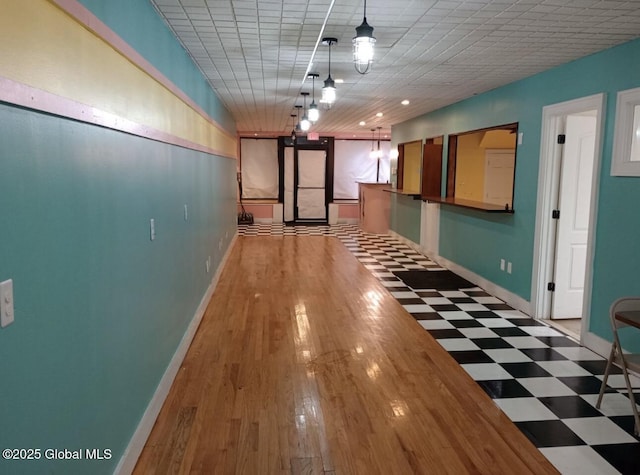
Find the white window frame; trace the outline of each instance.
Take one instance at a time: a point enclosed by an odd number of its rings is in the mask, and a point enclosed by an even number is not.
[[[611,171],[611,176],[640,176],[640,88],[636,88],[618,92],[617,97],[616,113],[613,149]]]

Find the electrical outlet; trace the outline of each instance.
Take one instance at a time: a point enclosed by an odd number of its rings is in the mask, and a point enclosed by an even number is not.
[[[184,204],[184,220],[187,221],[188,221],[188,205],[186,204]]]
[[[221,237],[219,241],[218,250],[221,251],[222,249],[223,244],[223,240]]]
[[[152,217],[150,220],[150,240],[153,241],[155,240],[156,233],[155,232],[155,221]]]
[[[503,271],[505,270],[505,259],[500,259],[500,270]]]
[[[513,263],[509,262],[507,264],[507,273],[510,274],[512,273],[512,264]]]
[[[209,255],[205,263],[206,269],[206,273],[209,274],[210,272],[210,267],[211,259]]]
[[[13,284],[12,279],[10,279],[0,283],[0,327],[3,328],[14,322]]]

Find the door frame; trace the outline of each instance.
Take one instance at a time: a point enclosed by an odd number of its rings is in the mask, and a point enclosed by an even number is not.
[[[557,200],[559,189],[559,159],[563,147],[557,144],[557,135],[563,133],[566,116],[590,110],[596,110],[596,131],[592,180],[590,198],[590,218],[589,222],[583,303],[583,312],[581,330],[581,340],[587,332],[590,315],[590,305],[592,290],[595,228],[597,221],[597,207],[602,153],[603,131],[603,117],[606,97],[604,93],[594,95],[543,107],[542,116],[542,132],[541,136],[534,248],[531,299],[531,310],[533,318],[542,319],[549,319],[551,314],[551,292],[546,288],[553,275],[555,261],[556,221],[552,219],[551,215]]]

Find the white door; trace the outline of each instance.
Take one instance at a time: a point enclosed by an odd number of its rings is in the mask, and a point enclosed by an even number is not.
[[[503,206],[507,205],[512,208],[513,187],[515,160],[515,150],[487,149],[485,153],[485,169],[484,202]]]
[[[291,222],[295,220],[294,213],[294,147],[285,147],[284,152],[284,222]]]
[[[324,150],[320,151],[316,150],[298,150],[298,158],[297,205],[297,219],[302,220],[325,220],[327,216],[327,212],[325,196],[326,154]]]
[[[554,282],[556,287],[552,299],[551,319],[578,318],[582,316],[583,297],[585,277],[590,210],[593,164],[595,153],[596,119],[594,110],[592,115],[567,115],[565,132],[566,140],[563,150],[558,208],[560,212],[557,229]]]

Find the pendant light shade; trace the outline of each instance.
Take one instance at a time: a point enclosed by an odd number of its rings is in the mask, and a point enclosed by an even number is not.
[[[331,47],[333,44],[337,44],[337,38],[329,37],[325,37],[322,41],[323,44],[329,46],[329,54],[328,73],[328,77],[324,82],[324,86],[322,90],[322,98],[321,102],[325,104],[329,107],[335,102],[336,96],[336,92],[335,83],[331,76]]]
[[[291,140],[294,144],[295,142],[297,137],[295,128],[296,126],[295,124],[296,114],[291,114],[292,121]]]
[[[300,127],[303,132],[307,132],[310,128],[311,124],[311,122],[309,121],[306,109],[306,97],[310,94],[307,92],[302,92],[301,94],[303,97],[304,104],[303,109],[303,115],[302,119],[300,123]]]
[[[319,118],[319,111],[317,106],[315,102],[315,78],[320,75],[316,73],[312,73],[307,76],[312,78],[313,83],[312,90],[313,93],[312,98],[312,102],[309,107],[308,112],[308,119],[313,123],[317,122]]]
[[[353,60],[356,71],[361,74],[366,74],[370,71],[374,55],[374,47],[376,40],[373,36],[373,32],[374,28],[367,23],[366,14],[366,0],[364,2],[364,14],[362,24],[356,28],[356,36],[352,39],[353,47]]]

